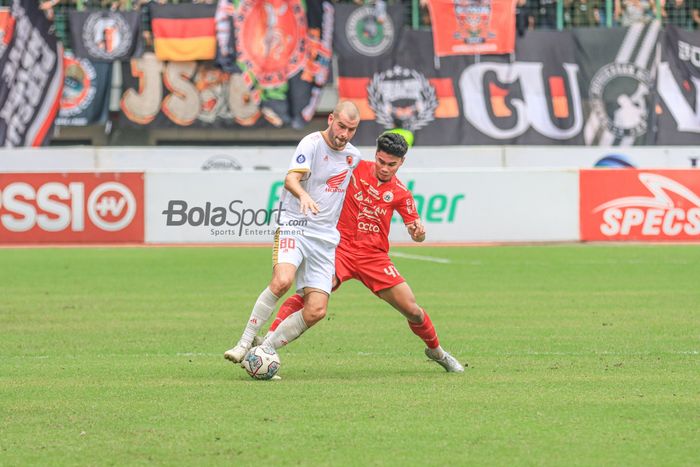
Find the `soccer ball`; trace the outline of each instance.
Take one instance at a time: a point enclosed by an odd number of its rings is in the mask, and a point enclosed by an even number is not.
[[[265,346],[257,346],[250,349],[243,359],[242,365],[250,376],[255,379],[264,380],[269,380],[277,373],[281,365],[279,356],[273,348]]]

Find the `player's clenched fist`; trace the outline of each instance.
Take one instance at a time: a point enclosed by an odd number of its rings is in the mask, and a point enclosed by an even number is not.
[[[414,241],[418,242],[422,242],[425,238],[426,233],[423,225],[420,220],[416,220],[412,223],[407,226],[408,231]]]

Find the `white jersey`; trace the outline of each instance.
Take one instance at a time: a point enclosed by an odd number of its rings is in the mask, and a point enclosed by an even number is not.
[[[360,151],[348,142],[342,152],[330,148],[319,131],[303,137],[297,147],[289,168],[289,172],[304,172],[301,185],[319,207],[318,215],[307,211],[306,216],[301,213],[299,199],[285,189],[281,197],[281,206],[283,210],[280,216],[280,224],[282,228],[287,227],[304,231],[302,235],[321,239],[337,244],[340,237],[336,227],[343,204],[345,193],[353,171],[361,161]]]

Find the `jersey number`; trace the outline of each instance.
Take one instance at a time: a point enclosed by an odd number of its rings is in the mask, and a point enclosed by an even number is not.
[[[283,238],[281,239],[280,240],[280,248],[283,249],[295,249],[295,239],[293,238]]]
[[[385,268],[384,269],[385,274],[386,274],[395,278],[400,276],[400,275],[397,269],[393,265]]]

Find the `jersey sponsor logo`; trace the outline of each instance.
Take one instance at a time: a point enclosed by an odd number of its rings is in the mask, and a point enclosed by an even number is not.
[[[610,239],[641,239],[656,240],[661,239],[696,240],[700,238],[700,187],[695,172],[684,171],[655,173],[625,169],[599,175],[586,170],[581,173],[582,189],[581,226],[583,240]],[[624,193],[632,196],[618,196]]]
[[[344,181],[347,175],[348,171],[346,170],[342,172],[327,179],[326,184],[327,185],[325,191],[330,192],[344,192],[346,189],[339,187]]]
[[[380,231],[380,227],[375,224],[367,222],[359,221],[357,225],[358,230],[361,231],[375,233],[379,233]]]
[[[423,128],[435,119],[435,111],[438,105],[435,87],[428,81],[424,75],[416,70],[395,66],[394,68],[379,73],[375,73],[367,89],[369,105],[375,114],[377,123],[383,126],[387,129],[400,128],[413,131]]]
[[[386,191],[382,196],[383,201],[390,203],[394,198],[393,192],[389,191]]]
[[[299,164],[305,163],[306,159],[305,155],[301,154],[298,157],[297,155],[296,162]]]
[[[395,36],[395,27],[392,19],[390,15],[384,15],[383,21],[380,21],[375,12],[375,6],[364,6],[355,10],[348,18],[345,28],[345,34],[352,48],[361,54],[371,57],[379,56],[389,51],[394,42]]]
[[[406,200],[406,209],[408,214],[412,214],[416,211],[415,206],[413,199],[410,198]]]

